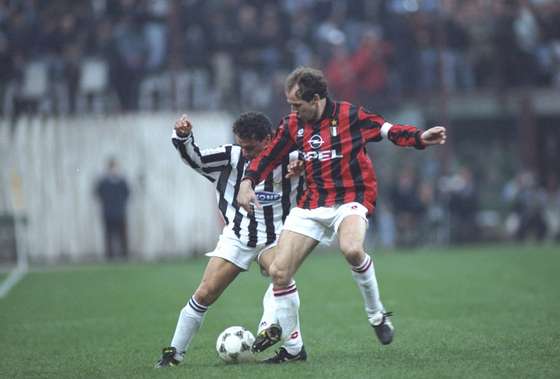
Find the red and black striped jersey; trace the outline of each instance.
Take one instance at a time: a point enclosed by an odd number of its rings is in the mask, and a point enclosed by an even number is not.
[[[424,148],[420,138],[421,131],[413,126],[393,124],[388,123],[380,116],[347,102],[334,102],[327,98],[327,103],[321,119],[313,123],[305,123],[294,111],[283,119],[273,140],[261,154],[253,160],[245,172],[245,178],[250,179],[253,184],[258,183],[291,151],[298,149],[305,162],[306,189],[297,206],[306,209],[356,202],[363,204],[370,213],[374,210],[377,194],[377,185],[375,171],[365,148],[367,142],[379,142],[385,137],[398,146],[413,146],[420,149]]]

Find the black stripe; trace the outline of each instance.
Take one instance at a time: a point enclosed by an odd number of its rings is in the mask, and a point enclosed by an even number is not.
[[[322,177],[322,162],[318,159],[314,159],[311,161],[312,167],[312,177],[316,187],[319,193],[318,206],[324,205],[324,199],[326,196],[326,192],[324,189],[324,181]],[[321,128],[320,121],[317,124],[313,125],[313,133],[311,137],[312,139],[314,135],[320,135]],[[319,149],[316,150],[311,149],[318,152]]]
[[[239,189],[240,184],[244,174],[245,159],[240,151],[238,163],[236,167],[237,171],[237,176],[235,184],[233,202],[232,200],[232,205],[236,211],[234,218],[234,225],[233,230],[235,234],[239,239],[241,237],[240,233],[241,227],[240,227],[243,216],[239,211],[240,207],[237,201],[237,197]]]
[[[286,218],[289,213],[291,205],[291,179],[285,179],[288,172],[289,156],[282,164],[282,205],[282,222],[284,222]]]
[[[194,135],[191,134],[190,144],[191,144],[195,152],[201,160],[202,162],[202,155],[201,155],[199,147],[197,146],[195,142]]]
[[[227,152],[221,152],[219,153],[206,155],[201,157],[201,162],[204,163],[211,163],[221,161],[227,161],[229,156],[228,156]]]
[[[220,166],[212,167],[208,167],[202,168],[202,170],[205,174],[206,173],[218,172],[222,170],[226,167],[226,165],[222,165]]]
[[[253,212],[248,215],[249,221],[248,231],[249,233],[249,238],[247,244],[248,247],[256,247],[258,239],[257,223],[256,221],[254,212]]]
[[[273,205],[263,207],[263,210],[265,221],[267,239],[266,241],[266,245],[273,243],[276,239],[276,234],[274,222]],[[269,174],[264,183],[264,190],[269,192],[273,192],[274,188],[273,175],[274,171]],[[284,167],[284,165],[281,166]]]
[[[194,169],[203,171],[205,170],[201,169],[199,165],[191,159],[186,150],[185,146],[184,141],[177,139],[173,139],[172,142],[179,152],[182,158]],[[200,172],[200,174],[213,183],[217,180],[210,176],[205,174],[204,172]],[[221,170],[223,167],[219,169]]]
[[[298,203],[303,196],[304,192],[304,177],[302,176],[300,176],[298,183],[296,197],[296,204]]]
[[[352,201],[363,203],[364,199],[364,193],[365,189],[359,160],[358,155],[363,152],[364,148],[362,142],[362,134],[360,128],[353,122],[355,122],[354,118],[357,117],[357,108],[352,105],[350,111],[350,125],[355,127],[350,127],[351,137],[352,135],[352,148],[350,158],[350,170],[353,181],[353,185],[355,193],[355,197]]]
[[[341,164],[342,159],[332,159],[331,162],[331,173],[332,179],[336,189],[335,202],[337,204],[342,204],[344,199],[345,193],[344,184],[342,179],[341,170]],[[340,137],[342,127],[346,128],[346,125],[343,124],[340,118],[340,106],[338,103],[334,103],[334,114],[333,118],[337,121],[337,126],[338,132],[336,136],[331,136],[331,148],[335,150],[339,156],[342,152],[342,147]]]
[[[304,131],[304,124],[301,119],[298,119],[297,125],[296,136],[296,145],[300,152],[304,151],[303,141]]]
[[[197,311],[199,313],[205,313],[207,310],[207,308],[204,308],[196,303],[194,300],[194,299],[191,298],[189,302],[189,304],[193,310]]]
[[[227,186],[228,180],[232,170],[232,165],[227,165],[223,170],[219,177],[218,182],[216,186],[216,190],[217,190],[219,194],[218,207],[224,219],[225,224],[228,225],[229,221],[226,215],[228,204],[227,200],[225,198],[225,193]],[[226,151],[231,155],[231,146],[227,146]]]
[[[256,247],[258,239],[257,222],[255,218],[255,214],[256,213],[252,212],[247,215],[249,220],[248,231],[248,239],[247,246],[250,247]],[[236,192],[237,192],[239,185],[239,184],[242,179],[242,177],[240,177],[236,186]],[[236,214],[236,218],[237,220],[237,216]]]
[[[186,160],[189,165],[194,169],[198,169],[201,167],[198,164],[191,159],[186,150],[186,148],[183,142],[184,141],[173,139],[173,143],[175,146],[179,151],[182,158]]]

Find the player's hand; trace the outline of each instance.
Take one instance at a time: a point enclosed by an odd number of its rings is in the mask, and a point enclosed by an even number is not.
[[[445,144],[446,140],[446,128],[442,126],[435,126],[423,132],[420,137],[423,144],[428,145]]]
[[[189,136],[192,130],[192,125],[188,119],[187,115],[183,114],[175,123],[175,127],[174,128],[176,133],[180,138],[184,138]]]
[[[288,171],[284,178],[290,178],[299,176],[303,174],[304,170],[304,161],[300,160],[296,160],[289,163],[287,168],[287,172]]]
[[[237,201],[239,205],[249,213],[253,213],[253,206],[261,207],[258,201],[255,193],[252,187],[252,184],[250,180],[246,179],[240,183],[239,191],[237,197]]]

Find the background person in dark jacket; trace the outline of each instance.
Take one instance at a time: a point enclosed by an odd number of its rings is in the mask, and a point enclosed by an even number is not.
[[[95,192],[101,204],[105,236],[105,254],[108,259],[113,259],[117,257],[128,258],[128,252],[127,230],[126,213],[126,207],[130,192],[129,187],[125,179],[119,172],[117,161],[113,158],[108,160],[106,173],[100,178],[96,185]]]

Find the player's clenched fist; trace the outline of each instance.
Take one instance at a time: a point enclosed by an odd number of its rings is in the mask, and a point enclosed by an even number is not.
[[[177,135],[178,136],[183,138],[188,136],[191,133],[192,129],[192,125],[188,119],[187,115],[183,114],[176,122],[174,128]]]
[[[294,160],[296,161],[291,161],[288,165],[287,169],[287,173],[285,176],[286,178],[297,177],[303,174],[304,170],[304,161],[300,160]]]
[[[427,145],[444,144],[446,141],[446,128],[442,126],[436,126],[424,131],[421,135],[421,139],[423,144]]]

